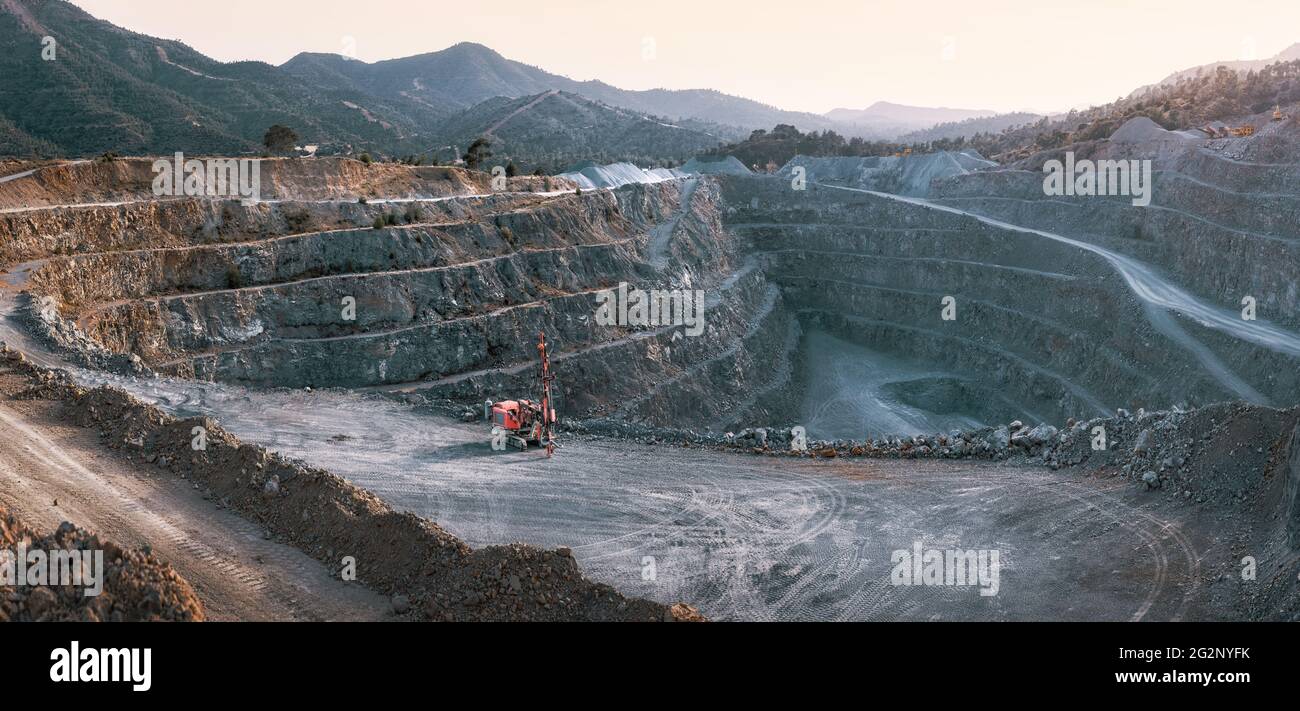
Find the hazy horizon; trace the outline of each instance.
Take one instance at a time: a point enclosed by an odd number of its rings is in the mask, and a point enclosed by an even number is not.
[[[814,0],[791,7],[724,1],[709,5],[671,0],[645,6],[616,6],[588,0],[564,0],[541,5],[520,0],[501,0],[446,9],[404,0],[370,0],[362,6],[342,0],[284,0],[273,3],[233,0],[219,5],[179,4],[166,0],[72,0],[87,12],[132,31],[182,42],[220,61],[259,60],[278,65],[300,52],[329,52],[371,62],[437,51],[461,42],[479,42],[512,59],[579,80],[597,79],[624,89],[714,89],[787,109],[821,114],[838,107],[862,109],[876,101],[984,110],[1053,112],[1105,103],[1180,70],[1217,61],[1268,58],[1299,40],[1300,4],[1269,0],[1244,0],[1225,13],[1222,3],[1199,0],[1138,2],[1099,0],[1090,8],[1069,7],[1049,0],[991,0],[976,17],[964,16],[971,3],[956,0],[856,2]]]

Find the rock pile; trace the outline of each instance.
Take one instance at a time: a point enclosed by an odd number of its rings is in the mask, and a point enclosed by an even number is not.
[[[1073,467],[1105,468],[1145,486],[1202,503],[1212,498],[1221,504],[1246,501],[1300,419],[1300,407],[1282,410],[1241,403],[1222,403],[1192,410],[1174,409],[1154,412],[1117,410],[1115,416],[1084,421],[1068,420],[1062,429],[1046,423],[1031,425],[1018,421],[982,428],[921,435],[889,435],[868,439],[804,440],[804,449],[796,449],[794,427],[755,427],[720,435],[687,430],[659,428],[614,421],[561,421],[569,436],[612,436],[648,444],[672,444],[765,455],[818,458],[851,457],[918,459],[955,459],[1018,460],[1058,469]]]
[[[25,526],[11,513],[0,507],[0,547],[15,556],[20,545],[27,551],[102,551],[103,569],[95,572],[103,583],[99,595],[85,596],[85,587],[69,585],[25,585],[6,586],[0,576],[0,621],[203,621],[205,617],[201,602],[189,584],[166,563],[160,561],[147,550],[126,549],[66,522],[49,535],[40,535]]]

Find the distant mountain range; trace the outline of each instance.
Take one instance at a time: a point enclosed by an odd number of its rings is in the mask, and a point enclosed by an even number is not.
[[[282,69],[301,78],[314,81],[343,79],[356,88],[364,87],[382,97],[391,98],[399,96],[417,100],[445,110],[459,110],[496,97],[516,98],[556,90],[583,96],[609,105],[675,120],[692,119],[733,126],[742,129],[769,128],[779,123],[790,123],[820,130],[835,127],[832,121],[817,114],[785,111],[765,104],[711,90],[623,90],[598,81],[581,82],[505,58],[486,46],[463,42],[438,52],[372,63],[353,60],[337,55],[302,53],[282,65]]]
[[[838,123],[857,128],[856,132],[851,131],[849,135],[861,135],[864,130],[882,137],[893,137],[903,133],[931,127],[943,123],[952,123],[973,119],[993,117],[998,112],[983,110],[918,107],[879,101],[864,109],[837,108],[827,113],[826,117]]]
[[[654,162],[681,160],[702,149],[746,137],[751,130],[789,123],[804,131],[834,130],[845,135],[881,139],[944,122],[993,115],[986,111],[911,107],[879,102],[861,111],[841,109],[826,115],[789,111],[712,90],[623,90],[598,81],[577,81],[508,59],[480,44],[462,43],[438,52],[372,63],[327,54],[301,53],[279,67],[256,61],[221,63],[177,41],[157,39],[119,28],[61,0],[34,3],[0,0],[0,155],[93,155],[108,151],[129,154],[173,152],[218,153],[260,152],[263,132],[277,122],[294,128],[304,144],[319,144],[325,152],[374,152],[392,155],[418,155],[444,148],[443,158],[488,130],[501,142],[493,151],[543,166],[600,155]],[[58,41],[54,62],[41,58],[45,35]]]
[[[1159,82],[1138,88],[1130,94],[1130,98],[1138,96],[1147,91],[1154,88],[1172,86],[1180,81],[1214,73],[1221,67],[1240,73],[1259,70],[1271,64],[1279,62],[1287,62],[1300,59],[1300,42],[1292,45],[1270,58],[1255,60],[1222,61],[1198,66],[1172,73]]]
[[[578,161],[593,160],[602,163],[627,162],[643,164],[681,163],[681,156],[690,157],[719,144],[718,136],[699,129],[615,107],[568,92],[549,90],[539,94],[515,99],[498,97],[484,101],[446,120],[440,127],[441,139],[450,143],[430,151],[438,159],[450,158],[480,136],[489,138],[496,163],[508,159],[526,172],[540,167],[551,173],[560,172]]]
[[[13,0],[0,0],[0,128],[0,153],[23,153],[25,146],[50,146],[65,155],[88,155],[112,150],[120,153],[199,152],[236,152],[257,150],[264,130],[277,122],[293,127],[305,140],[390,148],[395,151],[420,145],[419,134],[447,114],[410,99],[389,100],[341,83],[308,84],[279,68],[260,62],[219,63],[178,42],[155,39],[118,28],[62,1],[26,4]],[[43,36],[56,38],[54,61],[42,59]]]
[[[906,133],[900,136],[898,140],[905,143],[927,143],[947,139],[969,138],[978,134],[997,134],[1008,128],[1031,124],[1045,117],[1040,114],[1025,112],[1012,112],[937,124],[927,128]]]

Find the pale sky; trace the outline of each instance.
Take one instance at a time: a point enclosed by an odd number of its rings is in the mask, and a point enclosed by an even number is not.
[[[465,40],[485,44],[509,58],[580,80],[599,79],[624,89],[711,88],[789,109],[821,113],[837,107],[863,108],[878,99],[916,105],[981,109],[1054,111],[1104,103],[1177,70],[1214,61],[1269,57],[1300,40],[1300,0],[639,0],[225,0],[213,3],[190,0],[73,0],[91,14],[136,32],[185,42],[206,55],[225,61],[256,59],[279,64],[301,51],[352,53],[361,60],[372,61],[435,51]]]

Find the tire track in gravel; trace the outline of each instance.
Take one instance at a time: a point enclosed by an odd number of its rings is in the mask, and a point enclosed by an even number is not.
[[[1200,556],[1178,525],[1123,502],[1108,489],[1100,489],[1064,479],[1046,484],[1009,475],[992,473],[988,475],[962,475],[960,480],[1009,490],[1015,487],[1029,487],[1046,496],[1064,499],[1079,506],[1081,510],[1102,515],[1134,534],[1151,553],[1152,581],[1138,606],[1129,617],[1130,621],[1143,621],[1158,602],[1167,601],[1166,588],[1174,576],[1171,572],[1170,553],[1165,541],[1172,539],[1178,553],[1182,554],[1185,564],[1177,578],[1180,583],[1187,583],[1168,619],[1174,621],[1182,620],[1199,584]],[[862,619],[858,615],[876,616],[881,610],[877,605],[855,600],[849,604],[854,613],[849,618]],[[922,475],[913,480],[929,479],[933,481],[935,477]],[[896,516],[901,512],[894,510],[890,516]],[[911,513],[914,517],[918,512],[912,509]]]
[[[1129,480],[1080,478],[1080,473],[989,461],[832,459],[757,456],[568,436],[553,460],[529,451],[492,453],[483,427],[419,413],[398,403],[350,393],[261,392],[218,385],[161,380],[131,387],[167,408],[213,416],[237,436],[330,470],[375,493],[397,508],[434,520],[474,546],[516,542],[571,547],[587,575],[631,595],[696,604],[713,619],[767,620],[842,619],[1185,619],[1189,601],[1198,602],[1196,548],[1170,515],[1186,505],[1143,496]],[[1005,550],[1008,564],[1000,594],[986,599],[970,588],[900,588],[889,584],[891,550],[909,547],[916,539],[946,547]],[[642,556],[657,558],[657,579],[642,580]]]

